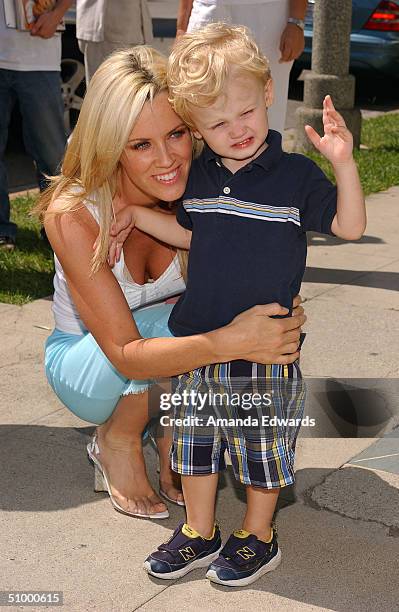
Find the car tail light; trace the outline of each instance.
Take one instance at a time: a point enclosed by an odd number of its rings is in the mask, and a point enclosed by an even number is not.
[[[374,11],[364,26],[364,29],[384,31],[399,31],[399,3],[391,0],[382,0]]]

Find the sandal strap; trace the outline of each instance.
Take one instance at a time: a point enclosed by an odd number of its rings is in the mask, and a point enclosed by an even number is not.
[[[100,450],[97,443],[97,434],[94,434],[90,444],[90,451],[95,454],[98,455],[100,454]]]

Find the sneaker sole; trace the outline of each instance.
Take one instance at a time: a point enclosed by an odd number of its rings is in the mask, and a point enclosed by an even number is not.
[[[196,569],[204,568],[208,567],[210,563],[218,558],[221,550],[222,550],[222,545],[218,550],[213,553],[212,554],[194,561],[189,565],[184,568],[167,573],[168,574],[154,572],[151,568],[150,561],[145,561],[143,565],[144,570],[150,575],[160,579],[167,580],[172,580],[180,578],[184,576],[188,573]]]
[[[224,581],[219,578],[214,570],[209,570],[205,576],[212,582],[226,586],[246,586],[251,584],[267,573],[274,570],[280,565],[282,556],[280,549],[276,555],[267,565],[263,566],[256,572],[250,576],[241,579],[233,580],[228,580]]]

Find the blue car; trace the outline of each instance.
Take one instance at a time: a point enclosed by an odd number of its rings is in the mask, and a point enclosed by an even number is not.
[[[393,0],[383,0],[379,2],[375,0],[353,0],[350,64],[350,73],[365,74],[369,77],[386,77],[390,79],[399,79],[399,1]],[[311,59],[313,28],[313,15],[315,0],[309,0],[307,13],[305,21],[305,49],[302,55],[297,59],[296,72],[300,68],[310,69],[311,65]]]

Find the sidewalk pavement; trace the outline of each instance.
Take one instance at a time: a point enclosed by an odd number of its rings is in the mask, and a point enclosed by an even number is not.
[[[272,610],[399,611],[398,563],[399,553],[399,429],[391,431],[397,422],[399,299],[399,186],[367,198],[369,224],[365,236],[356,243],[345,243],[335,238],[311,236],[306,279],[301,290],[306,302],[308,336],[303,348],[302,369],[310,377],[322,377],[323,392],[310,393],[310,409],[320,421],[322,438],[314,438],[304,427],[297,448],[297,486],[282,491],[277,519],[283,558],[282,566],[253,585],[236,591],[208,584],[202,571],[193,572],[181,580],[166,583],[147,577],[140,566],[148,553],[169,535],[183,515],[183,509],[170,505],[171,519],[155,522],[131,518],[114,512],[105,493],[93,493],[93,471],[86,458],[85,445],[93,428],[67,412],[45,382],[42,363],[43,343],[52,326],[51,301],[43,299],[22,307],[0,304],[2,336],[0,395],[1,519],[1,590],[63,590],[65,610],[72,611],[172,611],[190,608],[201,610]],[[243,492],[227,473],[221,480],[217,512],[224,536],[237,527],[244,509]],[[377,379],[381,391],[374,395],[357,389],[357,403],[343,388],[343,379]],[[156,487],[156,460],[151,448],[145,448],[149,472]],[[385,387],[395,390],[388,398],[383,396]],[[380,438],[358,437],[369,433]],[[364,412],[365,397],[369,405]]]

